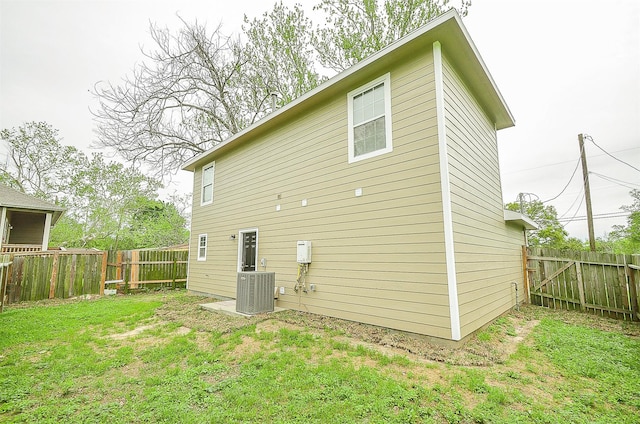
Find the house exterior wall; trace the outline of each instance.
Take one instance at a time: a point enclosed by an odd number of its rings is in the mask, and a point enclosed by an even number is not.
[[[191,291],[235,298],[239,231],[248,228],[258,228],[258,257],[267,259],[266,270],[275,272],[277,286],[286,288],[276,304],[280,306],[444,338],[451,336],[443,231],[432,52],[426,49],[384,71],[353,82],[348,90],[282,126],[251,141],[215,156],[214,199],[210,205],[200,206],[201,166],[194,173],[194,198],[189,285]],[[349,165],[347,149],[347,92],[385,73],[391,73],[393,152]],[[306,283],[316,285],[316,292],[293,293],[297,273],[296,240],[311,240],[313,255]],[[207,233],[207,256],[205,261],[197,261],[198,236]],[[354,196],[357,188],[362,189],[362,196]]]
[[[521,250],[523,239],[522,229],[505,223],[504,219],[496,134],[493,123],[485,114],[463,81],[447,60],[446,49],[443,53],[443,70],[445,117],[456,272],[460,317],[461,337],[463,338],[515,305],[515,282],[523,289]]]
[[[43,236],[45,229],[45,213],[34,213],[26,212],[8,211],[8,221],[12,227],[9,236],[8,244],[32,244],[41,245],[43,241]]]

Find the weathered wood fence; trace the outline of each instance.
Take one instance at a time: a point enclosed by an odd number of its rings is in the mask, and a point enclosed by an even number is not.
[[[109,252],[85,250],[81,251],[62,251],[18,252],[0,256],[0,305],[24,301],[31,301],[56,298],[67,298],[91,294],[104,294],[105,285],[109,283],[121,283],[119,288],[137,288],[145,284],[178,287],[183,287],[186,283],[186,274],[188,255],[188,249],[177,250],[150,250]]]
[[[2,312],[4,307],[5,291],[6,287],[6,283],[8,275],[8,268],[12,263],[9,255],[0,255],[0,312]]]
[[[528,248],[527,265],[531,303],[552,308],[575,309],[625,320],[640,320],[639,306],[640,280],[640,255],[622,255],[593,252],[569,252],[540,248]]]
[[[23,301],[31,301],[56,298],[66,298],[90,294],[100,294],[104,288],[104,272],[106,268],[106,253],[99,251],[61,251],[19,252],[10,254],[11,265],[7,268],[7,277],[3,287],[3,303],[8,304]]]
[[[187,277],[188,249],[150,249],[108,252],[107,271],[107,284],[115,283],[117,287],[125,287],[129,289],[136,289],[142,286],[161,286],[182,287],[186,285]]]

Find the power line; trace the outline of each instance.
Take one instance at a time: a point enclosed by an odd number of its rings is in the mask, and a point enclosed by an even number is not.
[[[574,200],[565,213],[564,213],[559,217],[562,218],[566,216],[566,215],[570,213],[576,203],[580,198],[580,206],[584,198],[584,193],[583,191],[579,191],[578,194]]]
[[[567,218],[563,219],[562,220],[563,221],[567,221],[566,224],[562,225],[563,228],[575,219],[579,212],[582,204],[585,199],[585,196],[583,192],[582,195],[579,205],[578,203],[578,205],[574,214],[571,218]],[[558,219],[559,223],[561,221],[561,219]]]
[[[555,162],[537,166],[529,168],[520,168],[514,171],[506,172],[503,174],[506,175],[535,170],[564,164],[573,162],[570,159],[565,161]],[[640,147],[633,147],[614,151],[611,153],[619,153],[626,152],[632,150],[640,150]],[[591,158],[595,158],[605,156],[605,154],[590,155]]]
[[[584,137],[585,138],[589,140],[599,149],[612,158],[628,166],[639,172],[640,172],[640,169],[616,157],[609,153],[595,142],[591,136],[585,134]]]
[[[573,171],[569,180],[559,194],[554,197],[544,201],[541,203],[546,203],[556,199],[561,195],[563,194],[566,189],[567,189],[574,177],[579,166],[581,161],[580,157],[579,157],[576,163],[576,165]]]
[[[601,174],[591,171],[589,173],[598,177],[605,180],[613,183],[627,188],[632,189],[640,188],[640,185],[635,184],[620,180]]]
[[[609,213],[595,214],[592,219],[610,219],[615,218],[626,217],[630,215],[629,213],[619,212],[611,212]],[[583,221],[587,219],[586,215],[577,216],[577,215],[571,218],[558,219],[558,221],[570,221],[566,223],[574,221]]]

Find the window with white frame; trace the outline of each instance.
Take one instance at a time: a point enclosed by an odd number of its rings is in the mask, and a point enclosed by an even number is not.
[[[348,136],[349,152],[349,163],[369,158],[392,151],[391,126],[391,117],[390,74],[388,73],[373,81],[348,93],[348,120],[349,132]]]
[[[198,237],[198,251],[197,260],[200,261],[204,261],[206,260],[207,250],[207,234],[200,234]]]
[[[201,199],[201,205],[205,205],[209,204],[213,202],[214,176],[215,162],[208,164],[202,168],[202,176]]]

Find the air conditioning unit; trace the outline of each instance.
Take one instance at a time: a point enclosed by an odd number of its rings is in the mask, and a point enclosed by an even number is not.
[[[239,272],[237,275],[237,287],[236,310],[237,312],[251,315],[256,314],[274,311],[275,272]]]

